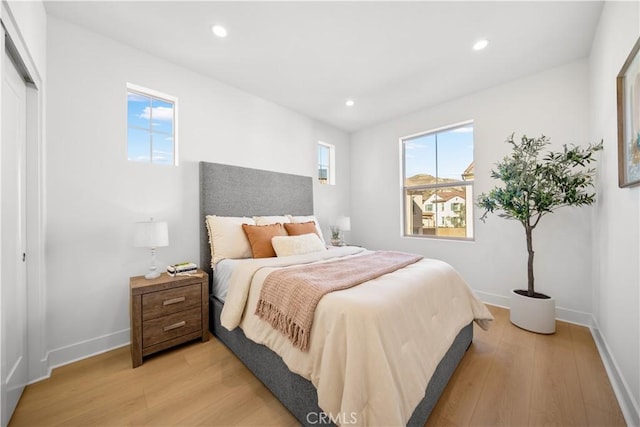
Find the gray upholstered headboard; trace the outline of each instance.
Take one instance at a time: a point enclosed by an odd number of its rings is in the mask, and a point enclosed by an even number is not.
[[[205,162],[199,162],[200,192],[200,267],[211,275],[210,260],[211,256],[205,220],[205,215],[234,216],[247,216],[286,215],[313,215],[313,183],[311,177]]]

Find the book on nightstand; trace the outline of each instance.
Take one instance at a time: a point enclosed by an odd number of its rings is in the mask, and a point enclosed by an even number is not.
[[[189,262],[184,262],[176,264],[167,266],[167,272],[170,276],[191,275],[197,272],[198,267],[195,263]]]

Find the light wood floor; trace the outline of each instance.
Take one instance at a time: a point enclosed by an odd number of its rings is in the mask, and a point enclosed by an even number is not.
[[[9,426],[91,426],[149,425],[158,426],[181,425],[297,426],[296,420],[223,344],[213,338],[208,342],[190,344],[147,358],[141,367],[132,370],[128,346],[56,369],[50,378],[27,387]],[[589,329],[558,321],[556,334],[548,336],[524,332],[509,323],[507,310],[490,306],[496,320],[488,332],[474,326],[474,341],[451,380],[426,426],[446,425],[451,426],[547,426],[615,426],[625,424]]]

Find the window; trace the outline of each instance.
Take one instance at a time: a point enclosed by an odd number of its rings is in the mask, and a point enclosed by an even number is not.
[[[157,164],[172,165],[177,165],[176,117],[177,111],[177,99],[154,91],[129,84],[127,84],[127,121],[128,125],[127,140],[128,161]]]
[[[403,221],[404,235],[468,239],[473,239],[473,188],[474,174],[473,151],[473,123],[469,122],[401,139],[403,162],[403,183],[404,217]]]
[[[318,144],[318,179],[320,183],[334,185],[335,183],[335,148],[333,145],[320,142]]]

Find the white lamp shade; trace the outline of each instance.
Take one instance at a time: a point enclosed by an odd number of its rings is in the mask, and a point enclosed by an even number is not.
[[[338,218],[336,222],[337,227],[342,231],[350,231],[351,225],[350,221],[350,217],[342,216]]]
[[[145,247],[152,248],[168,246],[169,242],[168,237],[168,227],[166,222],[147,221],[145,222],[138,222],[135,224],[134,247]]]

